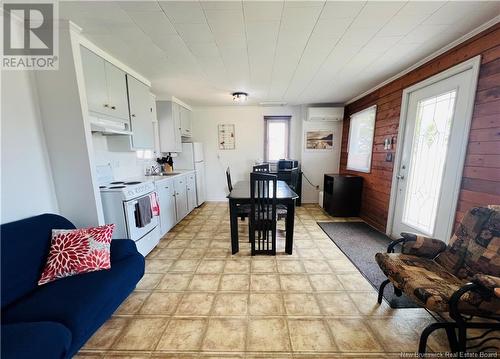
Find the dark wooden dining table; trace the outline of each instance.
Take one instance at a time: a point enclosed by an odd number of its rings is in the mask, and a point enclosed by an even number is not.
[[[251,204],[250,189],[250,181],[239,181],[234,185],[232,190],[227,197],[229,201],[230,215],[231,240],[232,252],[233,255],[239,251],[238,233],[238,223],[237,206],[243,204]],[[298,196],[284,181],[277,181],[276,203],[279,204],[285,205],[287,209],[286,222],[286,237],[285,252],[288,254],[292,254],[293,248],[293,240],[295,209],[295,203]]]

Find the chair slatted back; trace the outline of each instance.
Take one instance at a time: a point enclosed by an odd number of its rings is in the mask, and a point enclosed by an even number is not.
[[[277,176],[263,173],[250,173],[251,209],[249,227],[249,234],[251,245],[251,254],[267,254],[276,255],[276,200]]]
[[[233,190],[231,178],[230,169],[231,168],[227,167],[226,172],[227,185],[229,190],[230,193]]]
[[[270,167],[268,163],[266,164],[257,165],[253,166],[253,172],[257,172],[260,173],[264,172],[265,173],[269,173],[270,171]]]
[[[298,185],[300,173],[298,167],[291,169],[290,178],[290,186],[294,192],[297,192]]]

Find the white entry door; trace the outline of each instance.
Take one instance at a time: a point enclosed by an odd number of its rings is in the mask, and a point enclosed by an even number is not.
[[[477,67],[467,65],[462,71],[458,70],[448,76],[445,74],[437,75],[434,79],[426,80],[424,84],[414,86],[403,94],[403,114],[401,126],[404,130],[398,150],[399,156],[393,183],[392,229],[390,235],[397,238],[401,232],[409,232],[421,234],[448,242],[452,229],[461,180],[477,79]]]

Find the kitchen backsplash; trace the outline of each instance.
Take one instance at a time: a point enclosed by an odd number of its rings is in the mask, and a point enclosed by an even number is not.
[[[109,151],[108,149],[106,137],[99,133],[93,133],[92,136],[93,141],[95,165],[105,165],[109,163],[113,169],[115,179],[126,179],[141,176],[145,173],[146,168],[150,168],[151,166],[156,164],[154,154],[152,159],[144,159],[138,158],[137,152],[117,152]]]

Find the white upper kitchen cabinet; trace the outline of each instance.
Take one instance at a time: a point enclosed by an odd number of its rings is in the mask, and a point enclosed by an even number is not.
[[[180,105],[171,101],[156,101],[156,109],[158,121],[158,126],[160,142],[160,151],[164,153],[171,152],[182,152],[181,131]]]
[[[95,54],[81,45],[81,51],[82,63],[85,80],[86,94],[89,111],[107,115],[109,110],[105,105],[108,104],[108,100],[105,70],[105,60]]]
[[[191,115],[191,111],[182,106],[180,106],[180,112],[181,132],[181,136],[186,137],[191,137],[192,135]]]
[[[113,118],[114,117],[127,120],[129,119],[129,112],[127,95],[126,78],[125,72],[105,60],[105,68],[109,107],[111,110]]]
[[[111,117],[128,123],[129,119],[126,79],[125,72],[105,60],[93,52],[82,46],[81,47],[82,61],[85,83],[87,100],[90,113],[98,117],[103,114],[107,118]]]
[[[148,85],[147,86],[130,75],[127,75],[127,81],[129,100],[131,129],[132,133],[131,138],[131,144],[133,148],[140,149],[150,149],[154,148],[153,125],[152,117],[151,98]]]

